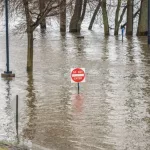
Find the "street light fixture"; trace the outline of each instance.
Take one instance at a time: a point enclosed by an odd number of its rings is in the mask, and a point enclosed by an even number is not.
[[[3,77],[15,77],[15,74],[11,73],[13,72],[9,70],[9,31],[8,16],[8,0],[5,0],[5,16],[6,26],[5,24],[6,28],[6,67],[7,67],[6,71],[3,71],[5,72],[0,75]]]

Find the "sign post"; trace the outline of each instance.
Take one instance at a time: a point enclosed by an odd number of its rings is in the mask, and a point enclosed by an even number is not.
[[[9,21],[8,12],[8,0],[5,0],[5,14],[6,28],[6,67],[7,67],[6,71],[3,71],[5,72],[1,74],[1,77],[7,77],[5,78],[10,77],[15,77],[15,74],[11,73],[13,72],[9,70],[9,28],[8,19]]]
[[[123,25],[121,25],[121,29],[122,37],[122,43],[123,41],[124,29],[125,29]]]
[[[79,95],[80,86],[78,82],[78,93]]]
[[[71,71],[71,82],[73,83],[77,83],[78,85],[78,95],[79,93],[80,87],[79,83],[81,82],[85,82],[85,68],[72,68]]]
[[[148,0],[148,46],[150,46],[150,0]]]

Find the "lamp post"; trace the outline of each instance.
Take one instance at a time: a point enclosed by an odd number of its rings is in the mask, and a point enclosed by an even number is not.
[[[5,23],[6,29],[6,67],[7,67],[6,71],[3,71],[5,72],[0,75],[3,77],[15,77],[15,74],[12,74],[12,71],[9,70],[9,31],[8,16],[8,0],[5,0],[5,17],[6,25]]]
[[[150,0],[148,0],[148,46],[150,46]]]

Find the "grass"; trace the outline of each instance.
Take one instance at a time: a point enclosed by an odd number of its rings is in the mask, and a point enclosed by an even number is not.
[[[4,148],[0,148],[0,150],[9,150],[5,148]]]
[[[28,148],[24,146],[21,146],[14,144],[6,142],[2,142],[4,141],[0,142],[0,150],[28,150]]]

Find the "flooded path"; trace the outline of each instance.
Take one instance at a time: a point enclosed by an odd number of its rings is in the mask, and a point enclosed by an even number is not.
[[[76,36],[69,33],[63,36],[56,32],[51,32],[44,35],[36,34],[34,53],[34,69],[33,74],[26,74],[26,38],[18,35],[14,36],[10,35],[10,40],[11,69],[16,74],[16,78],[11,81],[0,79],[0,140],[15,140],[15,96],[19,94],[19,130],[21,141],[25,142],[34,150],[150,150],[150,51],[147,47],[147,41],[146,37],[139,38],[135,37],[125,38],[123,44],[120,37],[113,37],[115,36],[104,37],[99,33],[86,31],[81,34],[86,37],[83,39],[77,39]],[[72,84],[70,80],[70,69],[76,67],[86,68],[86,82],[80,84],[81,88],[81,94],[77,96],[77,84]],[[2,73],[5,69],[5,44],[4,33],[0,34],[0,70]]]

